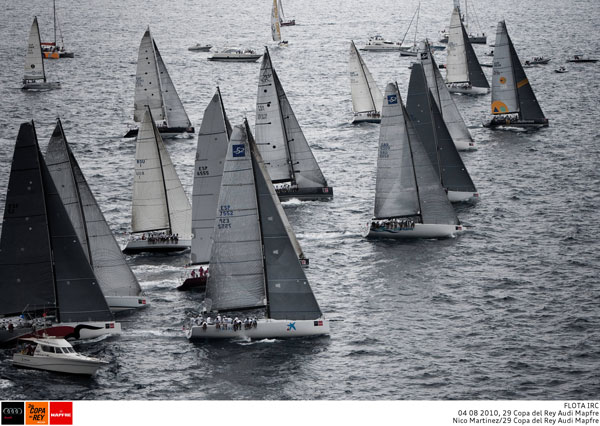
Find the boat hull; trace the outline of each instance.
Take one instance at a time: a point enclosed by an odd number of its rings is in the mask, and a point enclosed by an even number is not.
[[[295,26],[295,20],[290,20],[288,21],[284,21],[280,22],[280,26]]]
[[[60,82],[29,82],[23,84],[22,90],[33,91],[45,91],[58,89],[62,88]]]
[[[163,139],[174,138],[180,135],[187,134],[191,134],[195,133],[194,127],[187,128],[183,127],[157,127],[161,136]],[[137,128],[132,128],[122,137],[127,138],[132,138],[137,136],[139,129]]]
[[[278,197],[280,201],[285,201],[293,199],[297,199],[301,201],[325,201],[329,200],[333,198],[333,187],[317,187],[315,188],[299,188],[287,190],[285,189],[278,189],[276,190]]]
[[[400,51],[402,50],[402,46],[398,45],[388,45],[390,46],[382,45],[366,45],[359,49],[359,50],[363,51],[380,52],[387,52]]]
[[[139,295],[141,296],[105,296],[106,301],[109,306],[110,310],[114,313],[135,309],[140,309],[148,307],[150,304],[145,296]]]
[[[489,128],[511,127],[516,128],[535,128],[548,127],[550,122],[547,119],[543,120],[508,120],[492,119],[492,120],[483,124],[484,127]]]
[[[184,280],[182,284],[177,287],[177,290],[181,291],[196,290],[201,290],[199,291],[205,290],[206,287],[207,277],[203,276],[204,277],[196,277],[194,278],[190,277]]]
[[[35,330],[31,327],[21,327],[15,328],[12,332],[7,330],[0,330],[0,344],[5,344],[13,342],[20,338],[40,336],[44,334],[61,338],[70,339],[89,339],[99,337],[107,334],[114,335],[121,334],[121,324],[113,321],[107,321],[105,322],[64,323],[54,323],[42,326],[36,326]]]
[[[214,61],[237,62],[255,62],[263,55],[248,55],[242,56],[236,55],[232,55],[216,56],[214,55],[206,59],[210,61]]]
[[[208,46],[192,47],[188,48],[189,52],[190,51],[207,52],[211,50],[212,46],[210,46],[206,45]]]
[[[475,192],[475,193],[471,192],[455,191],[448,190],[447,193],[448,198],[451,203],[466,202],[473,202],[479,200],[479,193]]]
[[[147,240],[137,240],[129,241],[125,249],[123,249],[123,253],[129,255],[144,253],[171,253],[184,251],[190,248],[191,244],[191,240],[184,240],[180,239],[176,242],[155,242],[151,243]]]
[[[416,223],[413,228],[398,228],[386,229],[382,228],[376,229],[371,229],[370,223],[365,236],[368,238],[391,239],[404,239],[427,238],[451,238],[465,231],[463,225],[434,224],[422,224]]]
[[[372,112],[368,113],[355,113],[353,119],[352,124],[369,123],[381,123],[381,118],[379,114],[375,114]]]
[[[457,93],[469,95],[484,95],[489,93],[489,88],[472,86],[466,86],[456,85],[451,83],[446,85],[450,93]]]
[[[477,148],[474,143],[473,141],[465,140],[454,140],[454,142],[455,146],[458,151],[473,151],[477,150]]]
[[[314,320],[290,320],[258,319],[256,327],[246,329],[243,325],[240,329],[235,331],[231,325],[221,325],[218,329],[215,324],[207,325],[206,328],[200,325],[193,326],[185,330],[186,336],[189,340],[212,339],[281,339],[296,338],[329,335],[330,331],[329,320],[321,318]]]
[[[77,358],[73,357],[47,357],[26,355],[19,353],[13,354],[13,365],[17,367],[44,370],[63,373],[86,375],[93,375],[99,367],[109,364],[106,361],[96,360],[86,357]]]
[[[598,62],[598,59],[580,59],[574,60],[576,59],[570,59],[572,60],[567,60],[567,62],[576,63],[594,63]]]
[[[72,52],[67,52],[61,51],[63,52],[58,52],[44,51],[43,54],[44,59],[51,59],[70,58],[74,58],[74,53]]]

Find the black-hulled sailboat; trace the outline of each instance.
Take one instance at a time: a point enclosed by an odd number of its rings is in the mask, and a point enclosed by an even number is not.
[[[41,333],[64,338],[89,338],[107,334],[120,334],[121,325],[115,322],[103,294],[98,281],[84,251],[40,151],[33,122],[21,124],[15,147],[8,186],[0,244],[0,317],[15,317],[13,325],[18,323],[18,316],[35,322],[16,326],[12,330],[0,330],[0,344],[22,337]]]
[[[302,131],[271,61],[269,50],[265,48],[259,76],[256,115],[256,141],[278,195],[281,200],[297,199],[302,200],[327,200],[333,198],[333,188],[329,186]]]
[[[531,128],[546,127],[550,124],[544,115],[522,66],[506,28],[505,20],[498,23],[494,53],[491,111],[494,117],[491,121],[484,124],[485,127],[493,128],[502,126]]]
[[[403,104],[397,84],[389,83],[386,89],[383,105],[377,165],[376,191],[374,215],[364,235],[370,238],[391,238],[396,239],[419,238],[437,238],[452,237],[464,230],[458,219],[424,147],[419,138]]]
[[[427,152],[434,168],[437,172],[451,202],[472,201],[478,199],[479,195],[471,178],[458,152],[437,105],[433,95],[427,84],[425,73],[420,63],[414,63],[412,68],[408,92],[406,108],[419,137]]]
[[[125,258],[96,200],[66,139],[60,119],[58,120],[47,149],[45,161],[86,256],[92,267],[111,310],[116,312],[147,307],[149,303]]]
[[[211,251],[211,272],[207,283],[205,307],[209,314],[194,319],[186,331],[188,339],[263,338],[286,338],[329,335],[329,321],[324,318],[299,261],[283,217],[284,213],[246,121],[243,126],[235,126],[228,148],[219,197],[218,218],[215,224],[214,239]],[[260,316],[254,321],[231,321],[231,317]]]

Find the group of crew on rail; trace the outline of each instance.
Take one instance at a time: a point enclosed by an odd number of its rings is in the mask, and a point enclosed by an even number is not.
[[[204,331],[210,326],[215,325],[216,329],[239,331],[239,330],[256,328],[258,324],[257,318],[253,317],[254,318],[247,317],[243,319],[239,319],[238,317],[233,318],[219,315],[214,318],[210,316],[200,316],[192,320],[193,325],[201,326]]]
[[[397,229],[414,229],[415,221],[409,218],[389,218],[391,219],[379,220],[373,220],[371,223],[371,229],[375,230],[382,229],[390,230]]]
[[[192,269],[190,273],[191,278],[208,278],[209,274],[208,265],[205,269],[201,265],[197,272],[196,271],[195,269]]]
[[[152,244],[157,243],[178,243],[179,239],[178,234],[170,234],[163,232],[150,232],[147,236],[144,232],[141,237],[141,240],[147,241]]]

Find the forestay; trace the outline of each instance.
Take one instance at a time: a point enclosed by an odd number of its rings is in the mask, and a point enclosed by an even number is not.
[[[153,39],[154,51],[156,55],[156,60],[159,74],[162,97],[163,109],[166,114],[166,119],[168,127],[176,127],[187,128],[191,127],[191,123],[178,94],[172,81],[156,44]]]
[[[148,27],[142,38],[139,49],[138,54],[134,103],[134,121],[142,123],[147,105],[149,106],[154,119],[158,121],[166,120],[167,116],[163,104],[161,85],[154,46],[154,42],[151,35]]]
[[[206,294],[206,301],[213,311],[225,311],[266,306],[265,282],[263,256],[257,201],[251,157],[246,131],[243,126],[235,126],[228,147],[221,185],[210,260],[210,275],[207,281]]]
[[[24,80],[41,80],[46,81],[43,59],[42,55],[39,29],[37,17],[34,17],[28,40],[28,44],[24,69]]]
[[[210,262],[211,248],[219,194],[231,128],[224,109],[220,92],[218,88],[216,92],[205,111],[198,137],[194,173],[194,178],[192,202],[192,230],[191,259],[192,264]]]
[[[364,62],[353,41],[350,41],[350,50],[349,69],[351,85],[351,91],[353,106],[354,113],[373,111],[381,113],[381,106],[383,102],[383,98],[381,93],[376,84],[372,75]]]

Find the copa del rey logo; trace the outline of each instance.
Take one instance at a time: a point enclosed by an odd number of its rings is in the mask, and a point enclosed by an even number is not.
[[[63,401],[61,402],[50,402],[50,425],[73,425],[73,403],[70,401]]]

